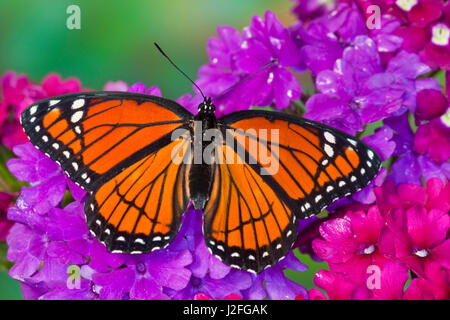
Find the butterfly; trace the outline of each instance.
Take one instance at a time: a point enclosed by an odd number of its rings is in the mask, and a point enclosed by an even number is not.
[[[164,248],[174,239],[190,202],[203,213],[203,231],[206,244],[212,253],[230,266],[257,273],[274,264],[287,255],[296,239],[299,220],[317,214],[335,200],[355,192],[367,185],[380,169],[380,158],[368,145],[352,136],[328,126],[288,114],[259,110],[235,112],[220,118],[215,117],[215,107],[210,98],[204,100],[199,106],[198,114],[194,115],[174,101],[150,95],[121,92],[85,92],[54,97],[31,104],[21,115],[21,123],[31,142],[40,150],[59,164],[73,181],[88,192],[85,208],[86,221],[89,229],[111,252],[134,253],[145,253]],[[223,136],[206,138],[209,129]],[[205,158],[202,154],[208,148],[212,151]],[[201,150],[196,160],[196,151]],[[180,161],[173,161],[177,155]]]

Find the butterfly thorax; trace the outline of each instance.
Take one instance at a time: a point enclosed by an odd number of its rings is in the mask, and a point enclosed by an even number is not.
[[[203,152],[210,142],[203,138],[208,129],[216,128],[215,106],[211,103],[211,98],[205,99],[204,102],[199,105],[198,113],[194,118],[194,127],[192,131],[193,133],[192,150],[201,150],[201,157],[197,157],[192,163],[189,173],[189,181],[190,197],[195,209],[203,209],[209,199],[210,188],[212,177],[212,170],[211,163],[214,162],[210,159],[205,159],[205,157],[213,157],[214,155]],[[195,128],[195,126],[202,127],[200,128]]]

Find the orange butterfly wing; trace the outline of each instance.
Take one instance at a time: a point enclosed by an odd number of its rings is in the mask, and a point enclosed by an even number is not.
[[[33,144],[51,158],[59,163],[73,181],[90,192],[85,204],[87,223],[90,231],[112,251],[131,252],[145,252],[164,247],[173,239],[181,223],[181,216],[186,210],[188,203],[186,180],[186,166],[182,163],[172,162],[171,153],[173,149],[184,149],[190,144],[187,134],[172,142],[172,132],[177,129],[187,130],[193,115],[175,102],[154,96],[120,92],[93,92],[66,95],[40,101],[30,106],[22,113],[21,120],[25,131]]]
[[[374,151],[362,142],[336,129],[313,122],[284,114],[262,111],[245,111],[232,114],[218,120],[218,125],[224,136],[224,143],[217,148],[218,156],[211,196],[205,210],[205,235],[207,243],[213,253],[229,264],[245,269],[258,272],[275,263],[289,251],[297,233],[296,221],[318,213],[336,199],[357,191],[368,184],[378,171],[380,166],[380,160]],[[240,158],[244,164],[228,164],[220,161],[221,157],[236,162]]]

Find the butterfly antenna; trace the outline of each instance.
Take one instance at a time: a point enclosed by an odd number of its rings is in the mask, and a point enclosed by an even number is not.
[[[259,68],[259,69],[249,76],[241,80],[230,87],[224,90],[218,94],[213,97],[212,100],[213,101],[218,97],[222,96],[229,92],[230,91],[235,87],[246,81],[247,81],[252,78],[256,75],[261,71],[268,67],[274,63],[277,62],[277,59],[273,59],[275,60],[272,60],[263,66]]]
[[[156,47],[160,52],[174,67],[190,81],[199,91],[204,99],[205,101],[206,99],[206,98],[199,86],[183,71],[175,64],[161,48],[155,41],[154,44]]]

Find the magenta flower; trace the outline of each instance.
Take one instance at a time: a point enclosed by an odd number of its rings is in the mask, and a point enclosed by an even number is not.
[[[6,214],[9,207],[14,198],[14,195],[10,193],[0,191],[0,241],[5,241],[7,236],[8,232],[12,225],[12,222],[8,220]]]
[[[386,216],[387,225],[382,232],[380,240],[380,250],[386,255],[406,265],[419,275],[424,277],[424,269],[430,262],[436,262],[446,268],[450,268],[450,241],[447,234],[450,226],[450,217],[448,213],[450,208],[449,189],[448,181],[445,186],[438,178],[427,181],[427,189],[418,186],[408,185],[401,185],[397,188],[397,192],[389,194],[387,205],[381,198],[377,201],[382,207],[386,206],[383,211]],[[380,189],[377,195],[385,197],[388,195],[381,195]],[[435,203],[439,199],[440,203]]]
[[[319,270],[314,277],[314,282],[316,286],[322,289],[327,293],[328,299],[333,300],[351,300],[353,293],[357,287],[357,284],[351,281],[341,273],[335,273],[330,271],[324,270]]]
[[[367,279],[366,283],[356,288],[352,295],[354,300],[402,300],[403,298],[405,284],[409,278],[408,270],[404,265],[391,261],[387,261],[380,269],[379,278],[380,279]]]
[[[412,280],[406,291],[404,295],[404,300],[443,300],[447,299],[450,295],[450,287],[448,284],[450,278],[450,274],[448,269],[442,267],[437,263],[431,263],[427,264],[424,271],[425,271],[426,278],[416,278]]]
[[[433,69],[440,68],[447,70],[450,68],[450,48],[449,44],[450,34],[450,6],[442,0],[422,0],[418,1],[399,1],[395,3],[401,10],[396,11],[401,17],[405,24],[398,28],[394,33],[404,39],[402,48],[409,52],[415,52],[419,54],[423,60]]]
[[[419,154],[427,154],[431,160],[439,164],[448,161],[450,158],[450,123],[448,124],[439,117],[423,125],[418,128],[414,138],[413,149]],[[450,109],[446,112],[450,113]]]
[[[448,106],[447,99],[441,91],[440,86],[439,88],[433,89],[426,89],[420,90],[417,94],[417,107],[415,115],[415,118],[418,123],[423,123],[439,117],[444,114]]]
[[[323,292],[318,289],[314,288],[310,288],[312,289],[308,290],[307,297],[306,299],[304,298],[306,297],[301,294],[297,295],[295,299],[295,300],[327,300],[327,298],[323,293]]]
[[[450,261],[448,232],[450,224],[450,184],[437,179],[430,179],[426,188],[416,185],[402,184],[397,187],[391,182],[387,182],[382,186],[374,189],[377,199],[376,203],[365,210],[353,210],[354,206],[340,209],[344,214],[323,222],[319,228],[321,238],[313,239],[313,249],[318,256],[329,264],[330,271],[320,270],[315,276],[315,284],[326,291],[330,299],[401,299],[422,296],[430,296],[440,299],[448,294],[448,272]],[[409,291],[404,291],[406,282],[410,277],[407,270],[414,272],[413,285]]]
[[[377,265],[381,267],[386,260],[380,252],[378,246],[380,232],[385,223],[383,218],[376,207],[371,207],[366,214],[364,211],[349,212],[342,218],[333,219],[322,223],[319,229],[321,237],[325,240],[315,239],[312,244],[314,250],[319,257],[329,263],[330,269],[332,271],[341,273],[348,277],[356,283],[363,281],[367,273],[367,268],[371,265]]]
[[[31,82],[26,75],[17,75],[11,71],[5,73],[1,79],[1,86],[2,100],[0,103],[0,130],[1,142],[9,148],[19,144],[25,143],[28,139],[23,131],[19,121],[21,112],[29,105],[38,100],[57,95],[81,91],[81,85],[78,79],[72,78],[63,81],[59,75],[55,74],[50,74],[42,80],[41,85],[37,85]]]
[[[198,293],[194,296],[194,300],[214,300],[206,294],[202,293]],[[239,295],[235,294],[230,294],[225,297],[224,300],[242,300],[242,299]]]

